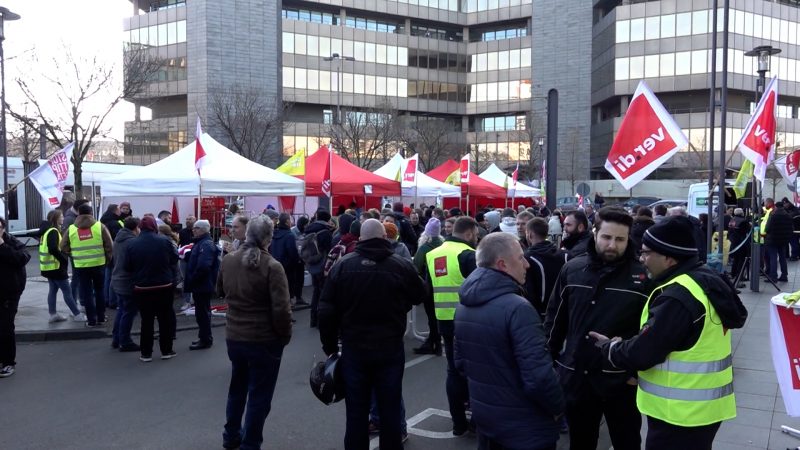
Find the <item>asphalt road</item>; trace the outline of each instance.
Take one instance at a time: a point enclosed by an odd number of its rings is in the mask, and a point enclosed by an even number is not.
[[[155,358],[152,363],[141,363],[136,353],[119,353],[110,349],[108,340],[70,341],[19,345],[16,375],[0,380],[0,395],[4,411],[0,420],[0,438],[4,449],[220,449],[230,367],[224,343],[224,328],[215,328],[216,345],[211,350],[190,352],[188,346],[195,336],[194,331],[180,332],[176,343],[177,358],[165,361]],[[295,314],[298,320],[291,343],[285,350],[272,408],[264,429],[264,449],[343,449],[345,414],[344,402],[325,407],[312,394],[308,386],[308,375],[314,358],[321,356],[318,333],[308,327],[308,310]],[[404,394],[411,434],[406,449],[475,449],[478,443],[473,435],[455,438],[450,434],[451,422],[446,415],[447,405],[444,388],[446,360],[442,357],[416,356],[410,349],[418,343],[408,338]],[[598,448],[608,448],[607,438]],[[565,437],[558,448],[567,448]]]

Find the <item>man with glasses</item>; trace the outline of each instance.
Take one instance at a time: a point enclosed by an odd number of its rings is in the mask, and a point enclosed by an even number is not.
[[[646,448],[655,450],[689,448],[710,450],[721,421],[736,417],[736,407],[734,395],[730,329],[742,327],[748,314],[731,283],[699,262],[697,247],[692,232],[693,226],[687,217],[671,217],[648,229],[644,234],[640,260],[644,263],[655,287],[640,318],[640,333],[625,340],[612,334],[589,332],[601,349],[604,370],[638,371],[637,405],[640,412],[647,416],[648,426]]]

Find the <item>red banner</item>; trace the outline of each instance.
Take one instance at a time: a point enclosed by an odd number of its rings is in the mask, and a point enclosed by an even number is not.
[[[461,158],[460,163],[460,184],[469,183],[470,173],[470,155],[468,154]]]
[[[775,149],[776,113],[778,99],[777,84],[777,76],[770,81],[756,109],[744,130],[742,137],[737,147],[745,158],[749,159],[754,165],[754,176],[764,184],[767,167],[774,158]]]

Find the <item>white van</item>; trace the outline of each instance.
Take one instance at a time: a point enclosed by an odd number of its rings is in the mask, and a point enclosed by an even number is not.
[[[707,182],[691,184],[688,191],[687,208],[688,214],[699,218],[700,213],[708,213],[708,195],[709,191]],[[734,180],[726,180],[725,204],[734,206],[737,202],[736,194],[733,190]],[[718,187],[715,186],[712,203],[714,209],[719,203],[718,191]]]

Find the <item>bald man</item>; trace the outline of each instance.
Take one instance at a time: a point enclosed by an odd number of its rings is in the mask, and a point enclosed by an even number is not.
[[[402,381],[405,359],[403,338],[406,326],[406,317],[412,306],[421,302],[425,292],[424,285],[411,261],[395,255],[391,245],[387,239],[384,225],[376,219],[367,219],[361,226],[361,234],[354,252],[344,256],[333,267],[324,286],[318,310],[318,323],[323,350],[327,356],[339,352],[338,340],[341,335],[341,372],[346,388],[346,427],[344,445],[346,449],[365,448],[369,447],[369,415],[371,394],[374,390],[381,420],[380,449],[402,449],[403,432],[401,426]]]

